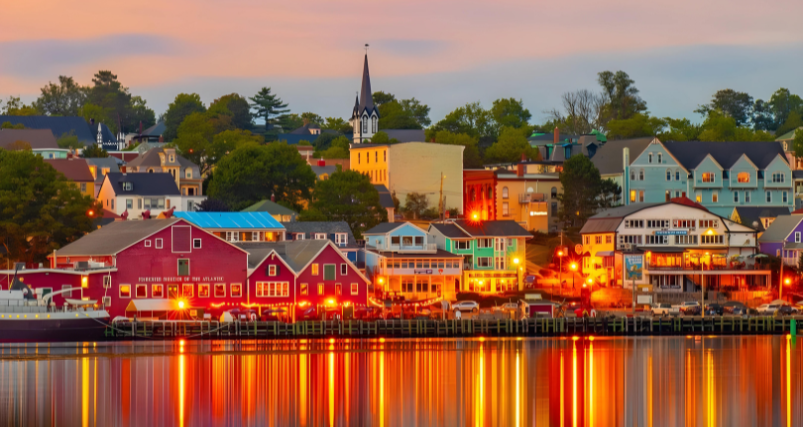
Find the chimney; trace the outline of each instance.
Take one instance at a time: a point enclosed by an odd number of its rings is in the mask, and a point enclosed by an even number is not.
[[[275,195],[273,194],[271,194],[271,199],[270,197],[271,202],[275,202]]]
[[[525,165],[523,163],[519,163],[517,164],[516,175],[519,177],[523,177],[524,175],[524,169]]]
[[[164,143],[164,139],[163,135],[160,135],[159,138],[158,142],[160,143]]]
[[[124,175],[126,175],[127,172],[126,167],[127,166],[120,166],[120,172]]]
[[[553,142],[554,144],[558,144],[559,140],[559,128],[556,126],[554,130],[553,138]]]
[[[527,157],[526,152],[522,152],[521,159],[522,162],[526,162],[528,160]]]
[[[326,161],[322,158],[317,161],[317,166],[326,166]]]

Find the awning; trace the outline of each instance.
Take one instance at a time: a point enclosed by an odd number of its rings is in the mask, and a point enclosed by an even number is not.
[[[615,255],[615,251],[598,251],[597,253],[596,251],[596,256],[601,257],[608,257],[613,256]]]
[[[643,251],[647,251],[657,253],[683,253],[686,249],[682,247],[638,247]]]
[[[178,301],[173,299],[135,299],[129,303],[125,310],[127,312],[143,312],[166,311],[174,311],[179,310]]]

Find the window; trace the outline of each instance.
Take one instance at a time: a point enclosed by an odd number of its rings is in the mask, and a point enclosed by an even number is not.
[[[114,204],[115,200],[113,199],[110,200],[111,206],[112,211],[114,208]]]
[[[774,172],[771,177],[771,182],[776,183],[783,183],[785,179],[785,177],[784,173],[780,172]]]
[[[135,287],[135,294],[136,298],[147,298],[147,285],[143,284],[137,284]]]
[[[644,180],[644,170],[642,169],[640,170],[639,171],[639,180],[642,181]]]
[[[550,208],[550,213],[553,217],[558,215],[558,206],[557,202],[552,202]]]
[[[640,190],[639,193],[639,202],[644,202],[644,190]]]
[[[751,201],[751,192],[749,191],[745,191],[744,194],[744,200],[746,203],[750,203]]]
[[[238,298],[242,297],[242,285],[238,283],[234,283],[230,284],[230,296],[234,298]]]
[[[180,276],[189,276],[190,274],[190,260],[188,259],[178,259],[177,262],[178,266],[177,271],[177,275]]]
[[[635,244],[637,245],[642,243],[642,236],[640,235],[619,235],[619,244],[620,246],[624,244]]]
[[[477,239],[477,248],[489,248],[493,247],[493,239],[487,238],[479,238],[481,239]]]
[[[358,164],[362,163],[361,162],[361,153],[358,153]]]
[[[801,241],[801,232],[795,232],[794,239],[795,237],[795,243],[800,243]]]
[[[676,219],[671,222],[673,227],[674,228],[691,229],[695,229],[696,220],[692,219]],[[701,223],[702,225],[702,220]]]
[[[681,172],[677,171],[675,173],[675,179],[676,181],[680,181],[680,173]]]
[[[358,283],[351,283],[350,287],[351,289],[351,295],[357,295],[359,292],[359,288]]]
[[[725,170],[722,171],[722,175],[723,181],[724,181],[729,179],[729,171]]]
[[[192,178],[192,170],[189,168],[188,167],[185,171],[185,178],[190,179]]]
[[[661,245],[668,244],[669,238],[668,240],[668,236],[654,235],[646,235],[645,238],[645,244],[652,245]]]
[[[718,221],[716,220],[700,220],[700,229],[715,228],[719,227],[718,226]]]
[[[605,243],[608,244],[612,243],[612,236],[610,235],[606,235],[605,238]]]
[[[646,220],[646,227],[649,228],[668,228],[671,221],[667,220]]]
[[[319,295],[323,295],[324,293],[324,285],[323,283],[319,283],[318,286],[318,293]]]
[[[218,283],[214,284],[214,296],[217,298],[221,298],[226,296],[226,287],[225,283]]]
[[[387,151],[385,150],[383,150],[383,161],[387,161]]]
[[[313,263],[311,267],[311,275],[316,276],[318,276],[319,272],[319,266],[317,263]]]
[[[295,233],[294,236],[295,240],[304,240],[305,236],[304,233]]]
[[[339,246],[345,246],[347,243],[348,237],[347,233],[336,233],[335,236],[335,243]]]
[[[182,296],[185,297],[192,298],[194,295],[194,285],[192,284],[182,284]]]
[[[131,298],[131,285],[127,284],[121,284],[119,288],[119,294],[120,298]]]
[[[289,282],[257,282],[256,291],[257,297],[289,297]]]
[[[557,199],[557,189],[556,187],[552,187],[550,191],[551,199]]]
[[[335,286],[335,295],[340,296],[342,292],[342,285],[339,283],[338,282]]]
[[[652,163],[653,159],[653,153],[648,153],[648,163]]]
[[[740,183],[749,183],[750,181],[750,174],[747,172],[739,172],[737,175],[737,182]]]
[[[302,283],[300,286],[300,291],[301,295],[307,295],[308,293],[308,284],[306,283]]]
[[[133,199],[126,199],[126,208],[129,209],[133,209]]]
[[[685,236],[674,236],[675,240],[675,244],[680,245],[689,245],[694,244],[695,246],[698,242],[698,236],[696,235],[687,235]]]
[[[700,236],[701,244],[723,244],[725,238],[721,235],[709,235],[705,234],[707,235],[702,235]]]
[[[199,284],[198,287],[198,297],[203,298],[208,298],[210,295],[210,285],[208,284]]]
[[[470,249],[470,241],[464,240],[455,240],[454,243],[454,248],[457,250],[465,250]]]
[[[660,165],[662,162],[662,153],[657,153],[657,161]]]
[[[717,203],[718,201],[718,194],[717,192],[713,192],[712,195],[712,201],[713,203]]]
[[[698,203],[702,203],[702,195],[699,193],[697,193],[695,197],[696,202]]]
[[[782,201],[785,205],[788,201],[788,196],[787,191],[783,191],[782,194]]]
[[[490,257],[477,257],[477,266],[480,267],[491,267],[492,263],[492,258]]]
[[[195,249],[199,249],[203,246],[202,245],[201,239],[193,239],[193,248]]]
[[[502,190],[502,198],[504,199],[508,199],[509,195],[509,191],[508,187],[503,187]]]
[[[142,209],[142,203],[144,201],[140,198],[138,199],[137,200],[137,207],[138,209]]]
[[[326,240],[326,234],[324,233],[315,233],[314,238],[316,240]]]
[[[130,182],[123,182],[123,191],[132,191],[133,189],[133,184]]]
[[[668,168],[666,171],[666,181],[671,181],[672,177],[672,174],[670,170]]]
[[[625,228],[644,228],[644,220],[626,220],[624,221],[625,225]]]
[[[423,236],[414,236],[415,246],[423,246],[424,242]]]
[[[584,243],[585,245],[589,245],[590,243],[590,237],[588,236],[584,236]]]
[[[144,243],[144,247],[149,248],[151,247],[151,240],[145,240]]]
[[[499,256],[495,257],[495,269],[498,270],[502,270],[506,269],[506,257],[502,256]]]
[[[324,275],[323,279],[326,280],[335,280],[336,278],[336,265],[334,264],[324,264]]]
[[[347,275],[348,271],[347,264],[345,263],[341,263],[340,266],[340,275],[343,276]]]
[[[155,241],[155,248],[158,249],[162,249],[163,247],[163,239],[161,238],[156,238]]]
[[[766,201],[767,203],[771,203],[772,201],[772,195],[770,191],[766,191]]]
[[[707,183],[711,183],[715,182],[715,174],[711,172],[704,172],[702,175],[702,182]]]
[[[635,190],[631,190],[630,193],[630,202],[635,202],[636,200],[637,192]]]
[[[734,203],[738,203],[739,201],[739,193],[738,191],[734,191],[733,194],[734,199]]]
[[[509,214],[509,206],[508,202],[503,202],[502,207],[502,215],[504,216],[508,216]]]
[[[601,244],[602,242],[602,236],[595,236],[595,244]]]
[[[165,205],[165,199],[163,198],[144,198],[144,208],[147,209],[164,209]]]
[[[164,288],[162,284],[153,284],[151,287],[151,294],[152,298],[163,298],[164,294],[163,293]]]

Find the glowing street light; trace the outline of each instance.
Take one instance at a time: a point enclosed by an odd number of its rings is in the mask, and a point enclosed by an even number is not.
[[[186,304],[183,300],[179,300],[178,303],[179,310],[180,309],[184,309],[186,305]]]
[[[577,263],[576,262],[572,262],[570,266],[570,267],[573,272],[572,276],[573,282],[573,289],[575,289],[575,278],[576,274],[574,274],[576,271],[578,267]]]
[[[513,261],[514,264],[518,265],[520,263],[520,259],[518,258],[514,258]]]

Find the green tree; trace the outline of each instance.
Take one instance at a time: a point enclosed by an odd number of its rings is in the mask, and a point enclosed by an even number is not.
[[[803,115],[803,100],[799,95],[793,94],[786,88],[781,88],[775,92],[767,103],[767,106],[774,119],[774,128],[767,130],[774,130],[782,126],[784,122],[793,111]]]
[[[58,85],[50,82],[45,86],[41,88],[41,94],[34,104],[35,108],[46,115],[55,116],[76,116],[80,115],[80,111],[86,99],[86,90],[76,83],[72,77],[64,76],[59,76],[59,80]]]
[[[329,132],[324,132],[312,141],[312,145],[315,147],[315,151],[324,151],[329,148],[334,140],[343,136],[341,135]]]
[[[86,158],[108,158],[109,156],[107,151],[98,145],[93,144],[83,149],[81,153],[81,157]]]
[[[803,157],[803,130],[799,129],[795,131],[794,138],[792,142],[792,146],[796,157]]]
[[[259,92],[249,99],[252,101],[251,107],[254,112],[254,116],[263,119],[265,122],[267,131],[270,124],[274,124],[275,120],[274,118],[285,114],[289,112],[287,108],[288,104],[284,103],[277,95],[271,93],[271,88],[263,87]]]
[[[719,141],[723,142],[730,141],[772,141],[776,138],[767,132],[763,131],[755,131],[747,127],[743,127],[737,126],[735,119],[716,110],[709,113],[706,119],[702,125],[702,130],[699,135],[699,141]]]
[[[15,125],[8,121],[4,121],[1,126],[0,124],[0,129],[25,129],[25,126],[21,123]]]
[[[75,149],[84,148],[85,144],[79,141],[78,137],[71,131],[60,135],[62,136],[57,139],[57,143],[60,148],[70,148]]]
[[[563,163],[563,170],[560,174],[560,180],[563,187],[563,192],[559,194],[558,198],[562,205],[558,213],[560,220],[571,227],[577,227],[585,223],[587,219],[593,215],[599,206],[602,187],[602,182],[599,171],[587,156],[573,156]]]
[[[607,138],[612,139],[622,139],[644,137],[657,135],[665,128],[667,124],[665,120],[656,117],[652,117],[646,114],[637,113],[626,119],[616,119],[610,120],[607,124],[608,129]]]
[[[786,118],[783,124],[776,130],[775,134],[779,136],[783,135],[802,126],[803,126],[803,121],[801,118],[801,114],[797,111],[791,111]]]
[[[348,122],[341,118],[327,117],[324,124],[321,125],[321,128],[325,130],[333,130],[340,133],[349,134],[353,132],[352,125]]]
[[[379,144],[387,144],[392,143],[391,140],[386,132],[382,131],[377,131],[373,136],[370,141],[370,143]],[[397,142],[399,142],[394,139],[393,141]]]
[[[322,127],[325,122],[323,118],[315,113],[309,112],[305,112],[301,114],[302,121],[306,124],[315,124]]]
[[[179,128],[178,136],[174,141],[175,145],[187,159],[198,165],[202,174],[208,173],[217,162],[227,154],[241,145],[249,143],[258,144],[263,143],[263,138],[246,130],[236,129],[231,125],[231,116],[227,115],[225,107],[216,107],[215,111],[211,109],[204,113],[195,112],[186,117]]]
[[[81,107],[79,114],[82,117],[89,123],[91,120],[95,120],[95,128],[91,130],[93,134],[97,132],[97,124],[102,123],[106,124],[112,122],[111,115],[114,114],[113,110],[88,102]]]
[[[334,172],[328,179],[316,181],[310,208],[311,213],[306,216],[302,215],[302,219],[307,219],[313,214],[318,218],[324,218],[328,221],[346,221],[357,239],[361,239],[364,231],[371,228],[380,223],[387,221],[387,211],[381,206],[378,192],[366,175],[353,171]]]
[[[209,111],[213,111],[221,107],[225,107],[225,111],[221,109],[221,113],[232,116],[231,123],[234,128],[246,130],[251,130],[253,126],[253,118],[250,111],[250,106],[247,99],[236,93],[232,93],[221,97],[213,101],[209,107]]]
[[[30,263],[47,262],[46,258],[52,251],[76,240],[96,228],[93,224],[94,216],[88,216],[88,211],[100,212],[101,208],[92,198],[82,195],[77,188],[39,156],[29,151],[12,151],[0,150],[0,237],[0,244],[6,249],[8,260]]]
[[[603,90],[603,105],[601,109],[601,115],[603,126],[607,121],[615,119],[627,119],[638,113],[643,112],[647,110],[646,102],[639,97],[639,90],[635,87],[634,82],[625,71],[618,71],[614,73],[610,71],[603,71],[598,74],[598,82]]]
[[[202,113],[206,112],[206,108],[202,102],[199,95],[195,93],[189,94],[181,93],[176,96],[173,102],[169,104],[168,108],[164,115],[165,128],[164,137],[165,141],[172,141],[178,137],[179,128],[185,118],[194,113]]]
[[[415,192],[411,192],[406,195],[405,200],[404,211],[413,217],[411,219],[419,219],[429,205],[427,196],[423,194]]]
[[[32,116],[41,114],[34,105],[27,105],[21,101],[19,97],[10,96],[6,102],[5,106],[3,110],[3,115],[18,116]]]
[[[378,125],[380,129],[421,129],[423,128],[416,118],[410,111],[405,110],[404,106],[399,102],[394,100],[378,106],[380,116]]]
[[[372,94],[373,101],[376,106],[380,106],[389,102],[397,101],[395,95],[381,91],[377,91]]]
[[[700,125],[691,123],[691,121],[685,118],[681,119],[673,119],[668,117],[664,119],[666,121],[667,127],[663,132],[658,135],[659,139],[663,141],[688,141],[699,140],[699,136],[702,131],[702,126]]]
[[[511,98],[506,99],[502,98],[494,101],[491,109],[491,113],[494,119],[499,126],[507,127],[520,128],[526,126],[531,117],[531,113],[523,105],[522,101]]]
[[[445,130],[454,133],[462,133],[481,138],[486,137],[495,138],[499,130],[491,112],[482,108],[479,102],[474,102],[458,108],[445,116],[445,118],[438,122],[429,129],[430,134],[434,134],[441,130]]]
[[[752,97],[746,93],[742,92],[738,92],[731,89],[718,90],[712,97],[712,101],[708,104],[701,105],[694,112],[707,116],[710,111],[719,110],[724,114],[734,118],[738,126],[742,126],[748,123],[751,117],[754,104]]]
[[[600,190],[600,196],[598,199],[600,208],[609,208],[621,205],[621,195],[622,191],[621,186],[611,179],[606,179],[601,181]]]
[[[326,159],[349,159],[350,155],[349,146],[351,142],[347,137],[339,136],[331,142],[331,144],[329,148],[321,152],[316,152],[315,156]]]
[[[498,140],[485,150],[485,163],[515,163],[521,160],[522,153],[531,159],[538,159],[539,155],[538,151],[530,146],[530,145],[521,129],[510,128],[504,127],[500,133]]]
[[[281,116],[276,119],[276,124],[280,125],[285,132],[290,132],[303,126],[304,124],[304,119],[299,115],[295,113],[285,114]]]
[[[461,145],[465,147],[463,154],[463,160],[464,168],[468,169],[473,168],[481,168],[483,163],[478,146],[480,138],[463,133],[454,133],[444,130],[436,132],[432,139],[435,143],[454,145]]]
[[[121,131],[128,132],[137,130],[141,123],[144,128],[149,127],[155,123],[155,114],[146,104],[145,100],[140,97],[132,96],[128,88],[123,86],[115,74],[108,70],[101,70],[94,75],[91,85],[85,89],[86,95],[86,103],[93,104],[100,107],[109,113],[103,123],[115,134]]]
[[[218,162],[208,189],[208,196],[224,201],[233,211],[238,211],[259,201],[275,196],[277,201],[284,201],[296,210],[300,210],[302,202],[309,199],[316,179],[316,175],[294,147],[283,143],[274,142],[264,145],[246,144],[237,148]]]

